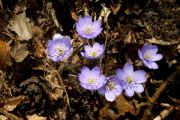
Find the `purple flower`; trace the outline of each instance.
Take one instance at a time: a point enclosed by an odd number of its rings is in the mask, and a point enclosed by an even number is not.
[[[102,87],[106,82],[105,75],[103,75],[100,73],[100,69],[99,67],[95,67],[91,70],[87,67],[83,67],[81,70],[81,74],[80,72],[78,76],[80,83],[80,85],[84,88],[90,90],[96,90]]]
[[[80,36],[87,39],[92,39],[97,37],[102,31],[101,22],[97,20],[93,22],[92,19],[92,17],[90,16],[86,16],[84,17],[79,17],[78,21],[76,23],[76,30],[79,36]]]
[[[72,49],[71,46],[70,38],[63,36],[59,34],[55,34],[53,37],[53,40],[49,40],[48,43],[48,48],[47,46],[48,54],[49,58],[53,60],[54,62],[65,61],[69,58],[73,51],[73,47]]]
[[[141,50],[138,50],[139,58],[143,61],[144,65],[148,67],[150,69],[158,69],[158,66],[156,62],[154,61],[158,61],[162,59],[163,58],[162,54],[157,54],[158,49],[156,45],[153,45],[145,44]]]
[[[81,55],[86,58],[89,59],[96,59],[100,58],[103,54],[105,49],[104,50],[104,45],[103,44],[101,45],[97,42],[96,41],[92,47],[89,45],[85,45],[84,48],[84,52],[81,52]]]
[[[107,83],[101,88],[98,90],[98,93],[102,95],[105,95],[106,100],[112,102],[115,100],[116,96],[120,95],[121,94],[123,89],[122,88],[120,84],[115,76],[112,76],[107,79]]]
[[[140,83],[144,83],[147,80],[146,75],[146,73],[142,70],[134,71],[133,66],[132,64],[126,63],[123,68],[124,69],[117,69],[116,71],[116,75],[119,80],[119,81],[122,85],[122,88],[125,89],[125,92],[127,96],[132,97],[134,94],[134,92],[138,93],[142,93],[144,90],[144,88],[142,84]]]

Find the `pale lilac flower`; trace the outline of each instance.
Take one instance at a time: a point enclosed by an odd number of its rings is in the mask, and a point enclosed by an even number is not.
[[[102,87],[106,82],[106,80],[105,75],[102,75],[99,67],[95,67],[91,70],[87,67],[83,67],[81,70],[81,74],[80,72],[78,76],[80,83],[80,85],[84,88],[90,90],[96,90]]]
[[[98,93],[105,96],[106,100],[112,102],[115,100],[116,96],[119,96],[122,92],[123,89],[122,88],[116,77],[117,76],[112,76],[108,78],[107,77],[107,82],[103,87],[98,90]]]
[[[104,45],[103,44],[101,45],[97,42],[96,42],[92,45],[94,46],[86,45],[84,47],[84,52],[81,52],[81,55],[86,58],[89,59],[96,59],[100,58],[103,54],[105,49],[104,50]]]
[[[124,69],[117,69],[116,71],[116,75],[119,81],[122,85],[123,90],[124,89],[127,96],[132,97],[134,94],[134,92],[138,93],[142,93],[144,91],[144,87],[143,87],[142,83],[146,82],[146,80],[147,80],[145,71],[141,70],[134,71],[133,66],[132,64],[126,63],[123,68]]]
[[[162,59],[163,58],[162,54],[157,54],[158,49],[156,45],[153,45],[145,44],[141,50],[138,50],[139,58],[143,61],[144,65],[148,67],[150,69],[158,69],[158,66],[156,62],[154,61],[158,61]]]
[[[97,21],[94,21],[93,23],[92,18],[91,16],[87,16],[83,17],[79,17],[78,21],[76,23],[76,30],[79,36],[80,36],[87,39],[91,39],[95,38],[102,32],[101,21],[95,20]]]
[[[54,62],[65,61],[69,58],[73,51],[73,48],[71,46],[71,42],[69,37],[63,36],[59,34],[55,34],[53,37],[53,39],[48,41],[48,47],[47,45],[48,54],[49,58],[53,60]]]

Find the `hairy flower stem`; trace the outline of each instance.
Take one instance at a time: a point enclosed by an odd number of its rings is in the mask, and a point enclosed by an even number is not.
[[[71,112],[71,110],[70,101],[68,95],[68,94],[63,81],[61,76],[62,74],[63,68],[64,70],[65,63],[61,63],[63,64],[60,64],[60,66],[58,70],[54,70],[54,72],[57,76],[58,78],[58,82],[60,86],[62,86],[64,91],[66,95],[67,103],[70,109]]]

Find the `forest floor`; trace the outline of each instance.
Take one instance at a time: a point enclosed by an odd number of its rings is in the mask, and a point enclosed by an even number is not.
[[[0,0],[0,93],[0,120],[154,120],[180,120],[180,27],[180,0]],[[93,67],[95,65],[100,65],[103,72],[106,76],[113,75],[116,68],[122,68],[126,62],[133,64],[135,68],[144,70],[147,74],[147,81],[144,85],[145,89],[143,93],[137,94],[130,98],[123,94],[117,97],[114,102],[108,102],[103,95],[99,95],[96,91],[92,92],[84,89],[79,85],[79,81],[77,76],[83,66]],[[93,18],[102,20],[103,32],[93,40],[102,43],[106,43],[106,49],[103,58],[99,61],[89,61],[83,58],[80,54],[83,48],[81,47],[83,40],[78,35],[75,29],[75,24],[79,16],[84,16],[90,14]],[[55,33],[59,33],[65,36],[69,36],[72,40],[72,44],[74,51],[72,55],[67,62],[55,63],[47,57],[47,44],[52,38]],[[157,62],[159,67],[157,70],[148,69],[140,64],[137,51],[146,43],[152,44],[158,46],[158,53],[163,54],[163,59]]]

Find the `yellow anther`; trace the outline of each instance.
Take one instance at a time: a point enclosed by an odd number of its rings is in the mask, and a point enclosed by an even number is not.
[[[89,78],[88,81],[88,83],[92,85],[93,83],[94,85],[95,80],[93,78]]]
[[[86,27],[84,32],[88,34],[91,34],[92,32],[92,28],[93,27],[90,26]]]
[[[145,53],[144,58],[149,59],[151,58],[151,55],[149,53]]]
[[[126,81],[129,83],[133,82],[133,78],[132,77],[128,77],[127,76]]]
[[[97,55],[97,54],[94,50],[91,54],[91,56],[96,57]]]
[[[58,54],[62,54],[60,55],[64,54],[64,50],[60,47],[57,47],[56,49]]]
[[[112,90],[115,89],[115,84],[113,82],[109,82],[107,85],[111,91]]]

